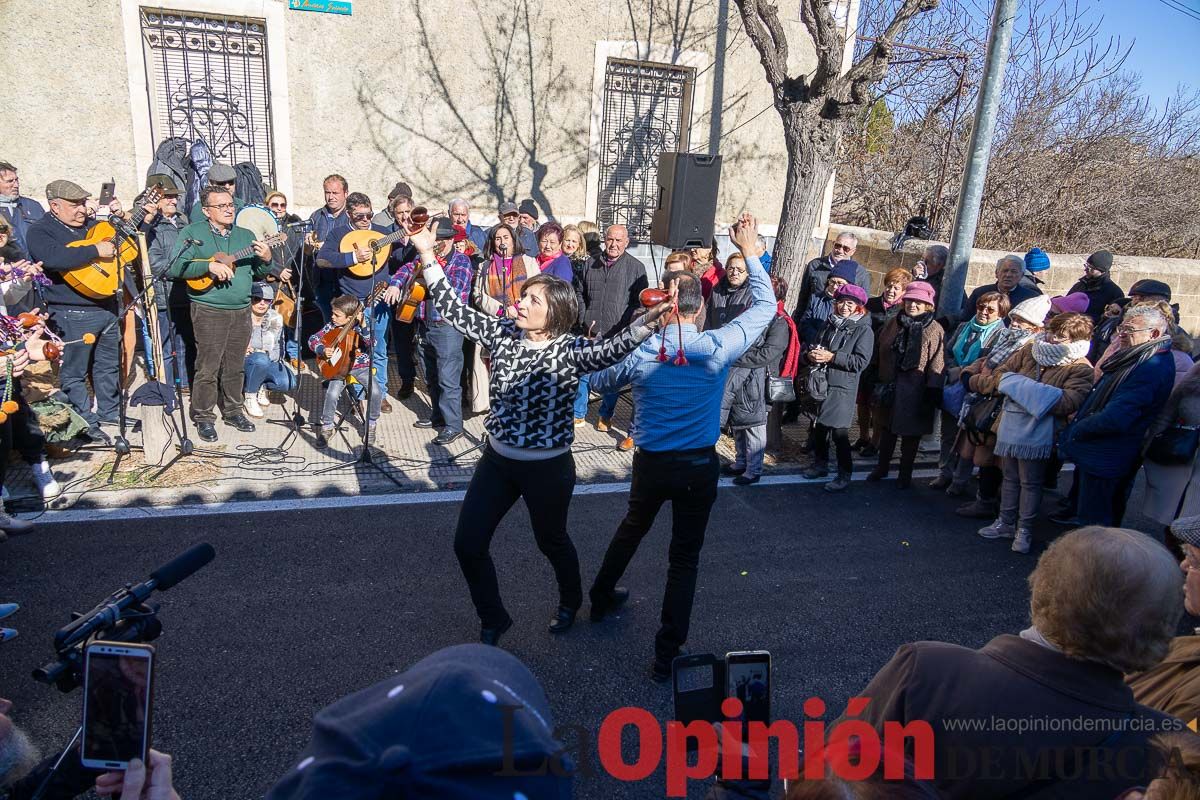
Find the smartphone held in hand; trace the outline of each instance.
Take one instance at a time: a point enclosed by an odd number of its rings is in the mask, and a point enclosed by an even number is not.
[[[81,762],[84,767],[108,770],[125,770],[133,759],[146,760],[151,744],[154,648],[148,645],[97,641],[87,647],[85,659],[83,727]]]

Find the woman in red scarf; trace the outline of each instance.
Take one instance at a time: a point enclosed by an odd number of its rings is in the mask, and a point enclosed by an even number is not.
[[[539,247],[537,258],[538,267],[541,273],[553,275],[562,279],[569,283],[573,282],[573,272],[570,257],[562,251],[563,229],[557,222],[548,221],[539,228],[536,235]]]

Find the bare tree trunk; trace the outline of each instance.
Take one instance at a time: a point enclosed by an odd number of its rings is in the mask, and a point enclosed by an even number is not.
[[[821,140],[834,137],[827,129],[837,123],[821,120],[814,129],[812,121],[800,119],[808,110],[795,109],[789,114],[784,123],[785,139],[788,155],[788,168],[779,227],[772,260],[772,273],[786,279],[789,285],[787,306],[790,310],[798,294],[806,261],[805,254],[823,203],[824,193],[833,169],[833,160]],[[815,252],[809,252],[808,259],[820,254]]]

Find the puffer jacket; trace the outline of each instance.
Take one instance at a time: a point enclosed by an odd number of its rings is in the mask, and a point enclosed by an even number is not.
[[[1026,344],[988,375],[974,373],[969,380],[969,389],[982,394],[993,394],[998,390],[1000,379],[1006,374],[1019,374],[1046,385],[1062,389],[1062,396],[1051,410],[1058,422],[1063,422],[1078,410],[1093,387],[1092,368],[1086,357],[1082,357],[1064,366],[1041,367],[1033,357],[1033,341]]]
[[[766,425],[768,410],[766,395],[766,379],[768,374],[778,375],[780,362],[788,348],[789,338],[789,329],[784,317],[776,316],[760,337],[730,369],[725,388],[722,404],[722,420],[736,431]]]
[[[592,333],[608,338],[615,336],[629,324],[635,310],[640,307],[638,294],[649,285],[645,265],[627,251],[609,267],[603,252],[588,263],[583,275],[583,297],[585,305],[584,329],[592,328]]]

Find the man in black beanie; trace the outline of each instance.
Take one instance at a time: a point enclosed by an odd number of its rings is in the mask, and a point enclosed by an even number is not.
[[[1092,254],[1085,262],[1083,275],[1071,288],[1067,294],[1083,291],[1089,298],[1089,304],[1085,313],[1092,318],[1094,324],[1099,324],[1108,306],[1121,300],[1125,297],[1124,291],[1112,281],[1109,275],[1113,261],[1113,255],[1105,249]]]
[[[518,226],[518,233],[527,254],[537,255],[538,249],[536,231],[539,225],[539,209],[532,199],[527,198],[521,201],[518,206],[519,219]]]

